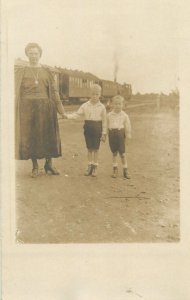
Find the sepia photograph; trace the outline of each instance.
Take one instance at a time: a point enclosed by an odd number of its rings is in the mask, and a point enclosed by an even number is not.
[[[121,6],[106,2],[100,6],[90,1],[84,5],[74,2],[76,6],[68,5],[68,1],[57,1],[51,11],[52,1],[46,1],[47,5],[42,1],[38,6],[38,11],[34,12],[25,5],[14,7],[11,28],[14,59],[15,97],[15,147],[16,169],[16,227],[15,238],[18,243],[97,243],[138,242],[176,242],[180,240],[180,229],[179,206],[180,199],[179,176],[179,105],[180,101],[179,88],[179,58],[177,22],[177,2],[170,7],[167,3],[145,1],[143,6],[125,0]]]
[[[117,2],[112,0],[40,0],[2,0],[1,61],[1,150],[2,230],[2,300],[116,300],[189,300],[189,233],[188,198],[189,154],[188,131],[189,113],[188,92],[189,78],[187,65],[190,53],[189,19],[185,1],[157,0],[122,0]]]

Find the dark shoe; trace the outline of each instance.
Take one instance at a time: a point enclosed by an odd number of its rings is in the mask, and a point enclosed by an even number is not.
[[[92,173],[93,165],[91,164],[89,164],[87,169],[85,173],[83,174],[86,176],[90,176]]]
[[[112,178],[117,178],[118,174],[118,167],[114,166],[116,167],[113,167],[113,171]]]
[[[49,172],[53,175],[60,175],[60,174],[56,169],[56,168],[51,166],[51,165],[46,162],[44,166],[44,169],[47,175],[48,171]]]
[[[129,174],[128,173],[127,168],[124,168],[123,171],[123,175],[124,179],[130,179],[131,178]]]
[[[32,171],[31,176],[32,178],[36,178],[38,175],[38,168],[33,168]]]
[[[97,165],[93,165],[92,170],[92,177],[96,177],[97,175]]]

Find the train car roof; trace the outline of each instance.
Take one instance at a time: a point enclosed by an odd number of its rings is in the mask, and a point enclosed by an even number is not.
[[[82,78],[94,80],[99,80],[99,78],[98,77],[94,75],[89,72],[85,72],[77,70],[73,70],[64,68],[58,68],[61,73],[64,73],[70,76]]]
[[[119,83],[111,80],[101,79],[102,82],[112,83],[119,84]]]
[[[118,82],[112,81],[111,80],[99,79],[103,82],[108,83],[114,83],[120,86],[126,85],[127,86],[131,86],[131,84],[128,84],[124,82],[123,84],[122,84]]]

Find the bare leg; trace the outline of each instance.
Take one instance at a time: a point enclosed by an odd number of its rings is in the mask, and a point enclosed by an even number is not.
[[[117,159],[117,152],[115,152],[114,154],[113,152],[113,157],[112,162],[113,160],[113,166],[118,166]]]
[[[93,153],[93,163],[92,176],[95,177],[97,176],[98,160],[99,152],[98,150],[94,150]]]
[[[93,154],[91,149],[88,149],[88,165],[87,170],[86,170],[84,175],[86,176],[90,176],[92,173],[92,166],[93,168],[92,163]]]
[[[126,154],[124,153],[120,155],[123,167],[123,168],[127,168],[127,161]]]
[[[115,178],[117,177],[118,173],[118,169],[117,156],[117,152],[116,152],[114,153],[113,154],[113,159],[112,157],[113,165],[113,172],[112,177]]]
[[[91,164],[92,164],[92,150],[88,149],[88,163]]]
[[[127,165],[127,161],[126,154],[124,153],[120,155],[121,157],[121,159],[123,167],[123,173],[124,179],[130,179],[130,175],[128,173]]]

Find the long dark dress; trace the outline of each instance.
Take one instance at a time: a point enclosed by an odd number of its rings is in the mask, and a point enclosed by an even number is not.
[[[19,148],[20,159],[24,160],[32,158],[39,159],[44,158],[57,157],[61,156],[61,144],[55,103],[49,96],[49,75],[46,69],[42,68],[36,68],[26,67],[25,69],[20,88],[20,103],[19,107],[20,121],[20,143]]]

